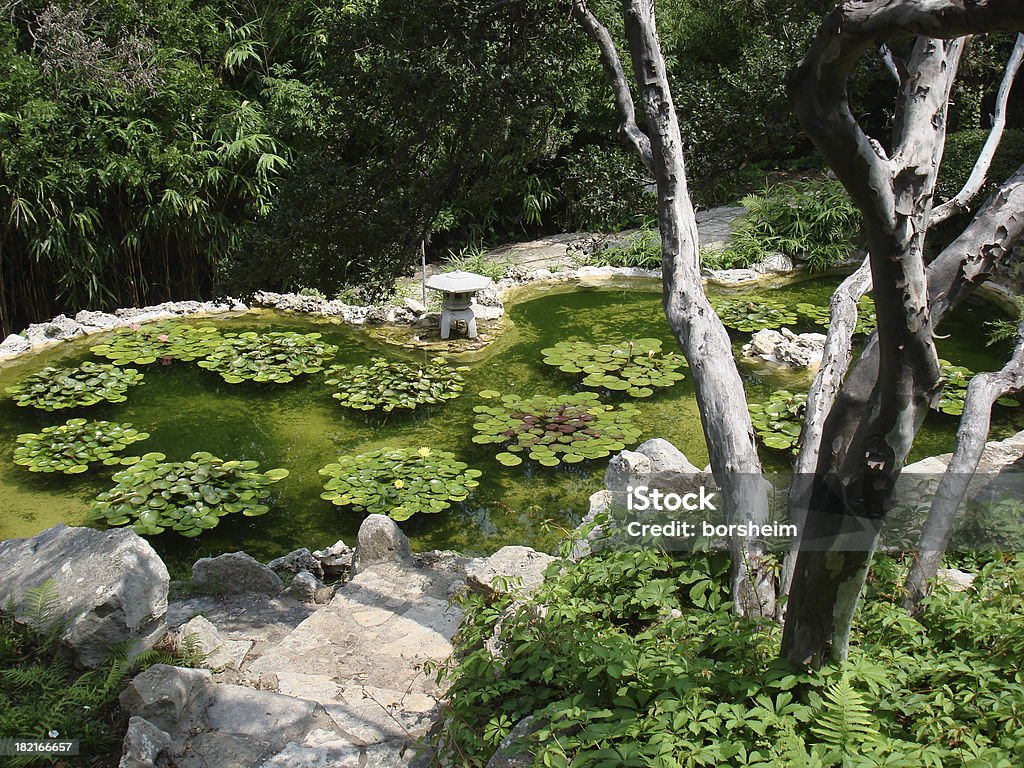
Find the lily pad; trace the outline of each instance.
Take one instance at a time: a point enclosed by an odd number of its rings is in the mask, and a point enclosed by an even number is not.
[[[568,373],[584,374],[582,380],[583,386],[626,392],[632,397],[643,398],[653,394],[653,388],[669,387],[686,377],[677,370],[685,365],[685,358],[674,352],[663,354],[661,340],[651,338],[643,338],[614,344],[596,345],[581,341],[562,341],[551,347],[542,350],[545,363]]]
[[[786,390],[776,390],[764,403],[749,403],[748,408],[755,431],[765,446],[773,449],[793,452],[797,452],[807,397],[806,393],[793,393]]]
[[[319,372],[325,366],[325,361],[333,357],[339,349],[335,346],[322,341],[319,333],[304,334],[289,332],[278,332],[262,334],[248,332],[237,334],[224,334],[222,342],[203,359],[198,361],[199,366],[219,373],[226,383],[240,383],[244,381],[287,383],[301,375]]]
[[[116,365],[145,365],[157,362],[168,363],[176,360],[189,362],[203,358],[223,342],[223,338],[215,327],[165,323],[155,323],[141,326],[118,329],[103,343],[91,347],[92,352],[108,359]]]
[[[80,418],[68,420],[65,424],[46,427],[39,433],[26,433],[18,435],[13,455],[14,464],[28,467],[31,472],[77,474],[88,471],[90,464],[101,463],[108,466],[121,464],[123,460],[119,454],[132,444],[148,438],[150,434],[134,429],[130,423],[117,423],[105,421],[89,421]]]
[[[454,368],[448,365],[445,359],[439,357],[421,365],[387,361],[383,358],[374,358],[371,364],[351,367],[335,366],[328,369],[326,384],[336,390],[332,396],[346,407],[358,410],[391,412],[396,409],[412,410],[424,404],[441,402],[458,397],[462,392],[464,381],[461,372],[467,368]]]
[[[754,332],[765,329],[776,329],[796,323],[797,315],[783,303],[770,300],[753,301],[741,299],[726,299],[714,303],[714,308],[724,325],[735,330],[746,332]]]
[[[89,406],[104,402],[116,403],[125,401],[127,389],[142,383],[143,375],[136,369],[85,361],[77,368],[47,367],[27,377],[16,385],[6,389],[13,396],[17,405],[49,411]]]

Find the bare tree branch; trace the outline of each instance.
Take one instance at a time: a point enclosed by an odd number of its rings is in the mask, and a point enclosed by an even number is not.
[[[979,192],[984,184],[1005,129],[1007,105],[1012,87],[1024,56],[1024,33],[1018,35],[997,94],[993,118],[993,124],[990,132],[969,177],[962,188],[954,197],[933,209],[929,225],[934,226],[946,220],[966,208],[970,202]]]
[[[572,15],[588,35],[598,44],[601,54],[601,61],[612,84],[616,104],[622,119],[619,131],[638,153],[647,170],[653,174],[651,143],[649,137],[637,126],[633,97],[614,42],[609,32],[592,13],[583,0],[572,0]]]
[[[963,500],[984,451],[991,421],[991,411],[996,400],[1005,395],[1024,390],[1024,321],[1018,325],[1016,348],[1010,361],[998,372],[987,372],[976,375],[969,384],[952,457],[936,491],[922,534],[913,565],[905,583],[904,607],[912,613],[917,613],[941,562],[942,557],[949,543],[956,514]]]
[[[902,85],[908,75],[905,65],[895,57],[891,49],[886,43],[879,47],[879,53],[886,69],[893,78],[898,86]]]

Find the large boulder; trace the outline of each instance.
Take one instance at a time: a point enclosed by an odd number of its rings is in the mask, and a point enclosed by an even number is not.
[[[279,575],[294,575],[306,570],[319,578],[324,577],[323,568],[319,559],[311,553],[308,548],[300,548],[273,560],[267,564],[269,568]]]
[[[25,335],[28,341],[34,345],[43,344],[48,342],[63,341],[83,335],[85,331],[78,322],[62,314],[57,316],[48,322],[30,325],[26,331]]]
[[[530,596],[543,584],[545,569],[557,558],[523,546],[504,546],[488,558],[478,558],[469,562],[466,567],[467,584],[472,588],[487,594],[510,592],[520,596]]]
[[[241,551],[210,558],[201,558],[192,567],[192,585],[197,591],[218,594],[261,593],[275,595],[284,588],[281,580],[275,572],[246,553]]]
[[[124,739],[122,756],[118,768],[155,768],[159,765],[167,765],[166,757],[171,747],[172,742],[169,734],[141,717],[133,716],[129,721],[126,735]]]
[[[23,336],[16,334],[11,334],[4,339],[0,344],[0,357],[6,357],[19,355],[30,350],[32,346],[31,342]]]
[[[193,708],[202,710],[210,695],[211,687],[211,674],[208,670],[182,668],[164,664],[156,664],[134,678],[120,695],[119,700],[121,707],[128,715],[144,718],[159,729],[172,733],[182,730],[182,724],[192,717]]]
[[[50,582],[67,624],[61,638],[77,663],[85,667],[97,667],[107,659],[110,647],[128,640],[136,641],[135,652],[149,648],[164,634],[169,578],[165,565],[150,545],[130,529],[98,530],[60,524],[33,537],[0,542],[0,604],[21,604],[29,591]],[[19,607],[15,614],[24,620],[28,617],[27,608]]]
[[[359,572],[371,565],[382,563],[402,562],[411,564],[412,558],[409,540],[393,520],[382,514],[371,514],[363,521],[358,532],[356,551],[356,561],[353,567],[353,572]]]

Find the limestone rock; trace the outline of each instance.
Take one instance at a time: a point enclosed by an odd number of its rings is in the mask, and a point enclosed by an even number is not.
[[[284,574],[296,574],[302,571],[308,571],[318,578],[322,578],[324,574],[320,560],[312,554],[308,548],[300,548],[269,562],[268,567],[279,575]]]
[[[29,342],[34,345],[50,342],[67,340],[84,334],[84,330],[79,323],[62,314],[57,316],[48,322],[29,325],[25,335]]]
[[[351,571],[354,553],[342,540],[338,540],[336,543],[324,549],[313,552],[313,557],[317,559],[321,566],[324,578],[333,579],[343,578]]]
[[[32,344],[23,336],[16,334],[11,334],[4,339],[0,346],[0,356],[7,357],[21,354],[31,349]]]
[[[427,311],[427,306],[418,300],[410,298],[404,298],[404,306],[413,313],[417,317],[426,313]]]
[[[137,640],[136,652],[151,647],[164,632],[169,578],[165,565],[150,545],[130,529],[121,528],[104,531],[60,524],[33,537],[0,542],[0,604],[20,603],[30,589],[52,580],[67,623],[62,639],[79,665],[96,667],[106,660],[110,646],[128,640]]]
[[[533,716],[529,716],[520,721],[499,744],[498,748],[487,763],[485,768],[531,768],[534,763],[534,756],[528,745],[523,742],[528,736],[538,729]]]
[[[76,314],[75,319],[87,332],[103,330],[110,330],[120,326],[122,322],[119,318],[112,314],[101,312],[82,310]]]
[[[818,333],[795,334],[786,327],[779,331],[764,329],[755,333],[748,344],[744,345],[743,352],[747,356],[759,358],[774,363],[797,369],[814,368],[821,364],[826,336]]]
[[[409,540],[393,520],[382,514],[371,514],[361,524],[357,538],[355,571],[361,571],[371,564],[398,561],[411,561],[411,550]]]
[[[509,591],[525,597],[531,595],[544,583],[544,571],[557,558],[522,546],[505,546],[489,557],[472,560],[466,567],[467,584],[472,588],[487,594],[501,593]],[[495,578],[508,581],[507,586],[495,582]]]
[[[127,731],[123,742],[122,755],[118,768],[155,768],[159,765],[166,765],[166,761],[161,759],[170,750],[172,742],[169,734],[140,716],[134,716],[129,719]]]
[[[276,573],[267,566],[260,563],[245,552],[226,553],[213,558],[201,558],[192,567],[192,585],[196,590],[216,594],[226,594],[252,592],[268,594],[276,594],[283,589],[283,583]]]
[[[300,571],[292,581],[288,591],[302,603],[316,603],[321,604],[328,603],[333,595],[333,590],[325,585],[322,581],[309,571]]]
[[[616,494],[624,494],[629,486],[647,485],[652,470],[651,461],[648,456],[634,451],[624,450],[612,457],[605,474],[605,484],[606,488]]]
[[[189,669],[162,664],[156,664],[134,678],[120,695],[119,700],[122,708],[130,715],[142,717],[154,725],[170,733],[174,733],[182,729],[183,723],[194,704],[205,702],[211,688],[209,670]]]
[[[793,271],[796,266],[794,261],[789,257],[781,253],[772,253],[752,266],[753,270],[761,274],[782,273],[787,273]]]
[[[206,656],[214,653],[223,643],[216,627],[203,616],[196,616],[170,633],[171,642],[175,647],[182,648],[187,638],[192,637],[195,648]]]
[[[955,568],[949,568],[947,569],[938,569],[937,574],[937,580],[948,587],[952,592],[962,592],[971,588],[978,574],[966,572]]]

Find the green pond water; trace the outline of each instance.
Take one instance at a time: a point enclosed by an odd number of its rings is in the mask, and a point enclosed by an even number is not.
[[[260,468],[287,467],[291,476],[275,485],[271,512],[258,518],[227,516],[218,527],[192,540],[167,532],[151,540],[176,576],[183,576],[197,557],[242,549],[263,561],[300,547],[321,548],[342,538],[351,544],[363,516],[320,499],[322,478],[316,470],[342,455],[388,446],[427,447],[450,451],[484,472],[480,487],[465,501],[438,515],[415,517],[401,524],[417,550],[443,548],[481,555],[513,542],[547,550],[586,513],[588,495],[599,489],[607,460],[550,468],[531,465],[507,468],[494,461],[492,447],[471,443],[476,392],[487,389],[524,395],[573,391],[575,379],[543,364],[540,350],[560,340],[580,339],[602,343],[643,336],[663,338],[666,350],[674,347],[654,281],[634,281],[598,288],[566,286],[527,289],[509,308],[509,322],[502,337],[482,352],[452,358],[469,367],[465,393],[458,399],[385,420],[340,408],[318,374],[286,385],[226,384],[215,374],[186,363],[147,366],[144,384],[129,391],[127,402],[53,413],[18,407],[5,395],[0,400],[0,539],[32,535],[57,523],[83,524],[92,498],[110,486],[111,467],[75,476],[35,474],[11,462],[16,436],[77,416],[128,422],[152,434],[131,453],[158,451],[178,461],[197,451],[208,451],[223,458],[260,461]],[[382,353],[392,358],[420,359],[436,354],[385,344],[364,331],[327,320],[267,312],[253,312],[202,321],[230,330],[319,332],[341,348],[333,363],[357,364]],[[661,436],[676,444],[699,467],[708,461],[690,381],[637,402],[644,439]],[[985,348],[982,323],[998,313],[989,305],[973,304],[962,307],[945,325],[939,351],[949,360],[977,371],[1000,368],[1009,350]],[[95,336],[59,346],[0,369],[0,390],[48,364],[72,365],[92,356],[87,349],[105,337]],[[951,450],[957,419],[937,414],[930,416],[915,445],[912,459]],[[807,388],[810,377],[781,374],[761,365],[741,365],[751,399],[760,399],[779,386]],[[772,297],[792,306],[799,302],[826,303],[836,280],[820,279],[770,290]],[[998,409],[992,437],[1003,437],[1019,429],[1024,409]],[[769,469],[783,469],[787,456],[765,449],[761,452]],[[749,335],[734,334],[737,350]]]

